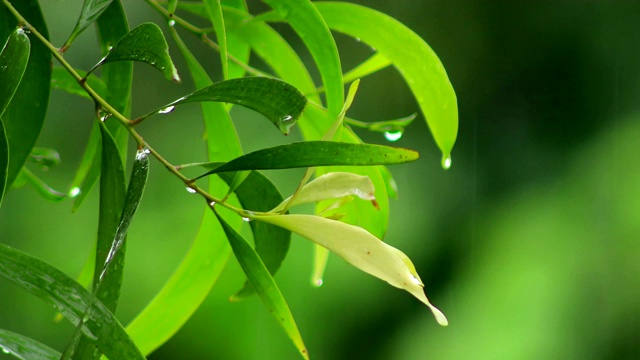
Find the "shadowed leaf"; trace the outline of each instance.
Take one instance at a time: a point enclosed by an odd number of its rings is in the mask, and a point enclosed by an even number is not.
[[[308,359],[309,356],[292,314],[286,302],[275,281],[258,255],[248,242],[221,218],[215,210],[213,210],[221,224],[226,234],[232,249],[244,272],[264,304],[298,349],[303,358]]]
[[[5,352],[22,359],[39,360],[56,360],[60,359],[61,354],[57,351],[35,340],[20,334],[15,333],[4,329],[0,329],[0,348]]]

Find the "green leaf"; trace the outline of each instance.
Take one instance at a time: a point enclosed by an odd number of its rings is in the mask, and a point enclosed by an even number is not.
[[[101,145],[102,138],[99,121],[95,121],[92,127],[87,144],[86,148],[75,176],[72,182],[71,189],[71,194],[77,194],[72,208],[72,212],[76,211],[88,196],[95,185],[100,175],[100,169],[102,156]]]
[[[269,271],[271,275],[275,275],[286,256],[289,249],[291,238],[291,233],[284,229],[268,224],[261,222],[249,222],[253,235],[256,253],[259,255],[262,261]],[[259,172],[255,171],[251,171],[246,179],[235,191],[243,208],[252,211],[267,212],[275,206],[283,201],[283,197],[277,188],[269,179]],[[230,300],[235,301],[239,301],[244,299],[253,294],[254,290],[250,283],[246,282],[242,289],[232,296]],[[228,183],[232,182],[234,178],[233,173],[224,173],[219,176]]]
[[[61,354],[57,351],[35,340],[20,334],[15,333],[4,329],[0,329],[0,350],[22,359],[39,360],[56,360],[60,359]]]
[[[31,45],[29,59],[20,84],[11,102],[2,115],[2,119],[9,147],[10,154],[6,185],[8,189],[19,173],[36,141],[42,128],[47,110],[50,93],[51,71],[51,54],[48,48],[32,34],[28,34]],[[37,29],[44,37],[49,38],[46,24],[40,10],[37,0],[23,0],[11,2],[16,10],[21,13],[30,24]],[[5,6],[0,6],[0,39],[6,39],[12,33],[16,31],[17,21],[8,11]],[[3,82],[0,86],[5,87]]]
[[[248,242],[220,217],[217,211],[213,208],[214,212],[218,218],[226,234],[234,253],[244,272],[264,304],[292,341],[299,351],[303,358],[309,359],[309,356],[292,314],[286,302],[275,281],[258,255]]]
[[[121,230],[120,221],[125,202],[126,184],[124,166],[121,160],[117,144],[107,129],[105,124],[100,121],[100,127],[102,139],[100,183],[100,195],[98,233],[93,279],[95,297],[103,303],[111,312],[115,312],[120,294],[123,276],[125,254],[124,250],[112,254],[112,247]],[[84,338],[77,343],[74,339],[66,353],[77,354],[76,358],[95,358],[100,354],[95,354],[93,345],[88,339]],[[107,277],[96,269],[102,269],[108,263],[114,263]]]
[[[278,169],[284,169],[305,167],[341,165],[362,166],[367,165],[398,164],[413,161],[418,158],[418,153],[412,150],[371,144],[356,144],[325,141],[309,141],[305,142],[297,142],[254,151],[226,163],[208,172],[200,177],[216,173],[245,170]]]
[[[159,27],[153,23],[143,23],[130,31],[125,35],[112,47],[104,58],[89,71],[90,74],[97,68],[107,63],[125,61],[135,61],[144,62],[160,70],[168,80],[172,80],[175,82],[180,82],[180,78],[169,54],[168,49],[168,45]]]
[[[172,16],[174,14],[178,4],[178,0],[168,0],[167,9],[168,13]]]
[[[264,0],[286,20],[303,41],[309,50],[320,72],[326,92],[328,113],[331,121],[335,120],[343,107],[344,95],[341,66],[336,45],[329,29],[314,4],[307,0]]]
[[[283,81],[271,78],[261,77],[244,77],[246,78],[233,79],[219,82],[182,97],[141,118],[145,118],[152,114],[167,111],[178,105],[187,103],[209,101],[234,103],[254,110],[264,115],[286,135],[300,116],[306,104],[306,99],[302,93],[291,85]]]
[[[302,204],[311,203],[329,199],[335,199],[347,196],[354,195],[366,200],[375,200],[375,187],[368,177],[346,172],[333,172],[325,174],[306,184],[288,206],[290,207]],[[289,197],[270,212],[280,212],[291,197]]]
[[[30,42],[28,37],[22,28],[17,28],[9,37],[4,45],[0,55],[0,84],[3,84],[0,87],[0,118],[5,110],[11,101],[23,77],[28,62],[30,51]]]
[[[0,275],[44,301],[63,314],[71,323],[76,324],[80,322],[85,312],[86,307],[92,302],[93,295],[65,274],[56,268],[44,262],[3,244],[0,244]],[[93,302],[90,313],[82,328],[83,333],[91,337],[101,351],[110,359],[145,359],[113,314],[100,302]]]
[[[212,211],[205,211],[197,235],[188,252],[174,273],[155,297],[134,319],[126,329],[144,354],[148,354],[170,339],[191,316],[204,300],[223,270],[231,251],[223,230]],[[242,153],[234,127],[222,103],[201,102],[208,142],[208,156],[211,161],[227,160]],[[184,56],[197,88],[202,88],[211,84],[209,77],[178,36],[171,26],[170,31]],[[209,180],[209,189],[227,189],[224,181],[212,176]],[[229,220],[232,225],[240,227],[242,220],[235,216]],[[232,196],[228,201],[233,204],[237,203]]]
[[[448,323],[446,317],[428,301],[423,289],[423,284],[409,258],[399,250],[383,242],[362,228],[337,221],[310,215],[257,215],[250,216],[252,220],[262,221],[285,228],[302,236],[320,245],[337,254],[350,264],[361,270],[387,282],[393,286],[407,291],[429,307],[439,324],[445,327]]]
[[[44,198],[50,201],[56,202],[63,200],[67,197],[67,194],[62,193],[52,188],[42,180],[25,167],[22,168],[21,174],[34,189]]]
[[[67,49],[78,35],[83,32],[86,28],[98,19],[100,16],[112,2],[114,0],[85,0],[82,8],[81,13],[75,26],[73,30],[68,39],[63,47],[63,51]]]
[[[379,53],[377,53],[372,56],[366,60],[343,75],[343,79],[344,83],[349,83],[357,79],[361,79],[367,76],[385,68],[391,65],[391,61],[390,61]]]
[[[0,117],[0,205],[1,205],[5,190],[7,179],[7,171],[9,163],[9,151],[8,144],[4,127],[3,123]]]
[[[69,73],[67,70],[61,67],[54,67],[53,69],[51,83],[51,88],[62,90],[70,94],[77,95],[92,100],[88,94]],[[87,83],[99,96],[103,97],[107,94],[106,86],[102,79],[95,76],[87,78]],[[76,69],[76,72],[81,76],[86,76],[86,72]]]
[[[450,165],[450,154],[456,139],[458,126],[458,117],[457,102],[455,93],[444,68],[437,56],[424,40],[404,25],[386,14],[355,4],[335,2],[320,2],[315,5],[331,29],[338,31],[359,39],[363,42],[374,48],[382,55],[391,61],[405,79],[416,98],[433,136],[443,155],[443,166]]]
[[[205,6],[211,22],[213,24],[218,42],[219,52],[221,60],[223,78],[224,80],[229,79],[229,70],[227,46],[227,39],[224,20],[220,0],[204,0],[203,2]]]
[[[28,160],[46,169],[52,168],[58,166],[61,160],[60,155],[55,149],[35,147],[31,151]]]

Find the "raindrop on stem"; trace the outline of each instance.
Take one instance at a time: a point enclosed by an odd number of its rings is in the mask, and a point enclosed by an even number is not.
[[[175,106],[168,106],[158,111],[159,114],[167,114],[172,112],[175,108]]]

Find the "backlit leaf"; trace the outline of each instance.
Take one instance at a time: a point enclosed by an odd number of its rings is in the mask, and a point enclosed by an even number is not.
[[[443,326],[448,325],[446,317],[428,301],[423,289],[423,285],[410,259],[399,250],[383,242],[362,228],[317,216],[307,215],[251,215],[252,220],[262,221],[285,228],[302,236],[320,245],[337,254],[352,265],[361,270],[389,283],[393,286],[406,290],[429,307],[439,324]]]
[[[327,141],[309,141],[305,142],[297,142],[254,151],[226,163],[208,172],[203,176],[215,173],[244,170],[277,169],[283,169],[320,166],[345,165],[357,166],[389,164],[398,164],[413,161],[418,158],[418,153],[412,150],[400,148],[395,148],[381,145],[344,143]]]
[[[306,184],[288,206],[290,207],[301,204],[316,202],[329,199],[334,199],[351,195],[354,195],[367,200],[375,200],[375,187],[368,177],[346,172],[333,172],[325,174]],[[284,206],[284,204],[292,197],[289,197],[270,212],[279,212]]]
[[[153,23],[143,23],[130,31],[125,35],[112,47],[104,58],[88,72],[94,71],[97,67],[107,63],[125,61],[134,61],[143,62],[151,65],[161,71],[168,80],[172,80],[176,82],[180,82],[180,78],[169,54],[168,45],[159,27]]]
[[[456,140],[458,125],[458,115],[456,95],[441,62],[431,48],[416,34],[400,22],[385,14],[363,6],[349,3],[335,2],[317,2],[316,6],[329,27],[334,30],[344,33],[358,39],[377,50],[381,55],[390,60],[404,78],[416,98],[433,136],[443,154],[443,160],[450,158],[450,153]]]
[[[65,274],[56,268],[31,256],[0,243],[0,275],[36,296],[63,314],[71,323],[76,324],[82,319],[86,308],[92,301],[92,294]],[[144,358],[113,314],[100,302],[93,302],[90,313],[82,328],[83,333],[91,338],[100,350],[110,359],[123,359],[140,360]]]
[[[286,135],[301,115],[306,103],[306,99],[302,93],[290,84],[280,80],[263,77],[246,77],[218,82],[194,92],[166,105],[152,113],[156,113],[185,103],[209,101],[234,103],[254,110],[264,115]]]
[[[227,38],[224,20],[220,0],[204,0],[203,3],[205,6],[211,22],[213,24],[218,42],[219,51],[222,67],[223,80],[229,79],[229,66],[227,54]]]
[[[292,314],[286,302],[275,281],[258,255],[248,242],[220,217],[214,208],[214,212],[222,225],[234,253],[244,272],[264,304],[298,349],[303,358],[309,359],[309,356]]]

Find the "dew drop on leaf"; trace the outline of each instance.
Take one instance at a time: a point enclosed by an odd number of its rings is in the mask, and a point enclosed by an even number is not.
[[[451,166],[452,162],[451,155],[449,154],[444,154],[442,158],[441,165],[443,169],[448,170]]]
[[[394,142],[400,139],[403,135],[403,131],[401,130],[394,130],[392,131],[388,131],[384,132],[384,135],[385,139],[391,142]]]
[[[169,106],[165,108],[164,108],[157,112],[160,114],[167,114],[172,112],[175,108],[175,106]]]
[[[10,354],[10,351],[6,348],[0,346],[1,349],[4,354]]]
[[[79,187],[75,187],[71,189],[70,190],[68,195],[73,198],[77,196],[81,193],[81,189]]]

